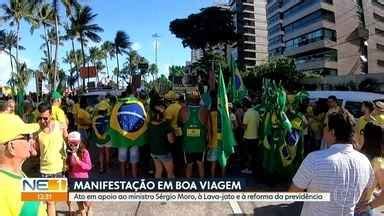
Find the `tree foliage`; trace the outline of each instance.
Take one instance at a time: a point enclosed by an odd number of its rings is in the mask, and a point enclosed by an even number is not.
[[[244,81],[245,84],[248,89],[252,89],[260,92],[262,85],[262,79],[266,78],[271,80],[275,80],[277,82],[282,84],[288,91],[293,90],[291,91],[295,90],[300,87],[299,82],[304,76],[303,74],[297,72],[295,64],[293,59],[283,57],[279,58],[271,59],[265,63],[248,70],[245,74]]]
[[[170,24],[170,31],[177,37],[181,39],[184,47],[189,47],[193,49],[197,49],[199,48],[204,50],[208,47],[217,45],[223,43],[228,43],[236,40],[237,36],[235,32],[235,28],[233,20],[233,13],[229,9],[225,9],[220,7],[209,7],[201,10],[201,12],[196,14],[191,14],[186,18],[173,20]]]
[[[171,76],[180,77],[184,75],[185,71],[185,66],[171,65],[169,68],[169,76]]]
[[[192,64],[192,75],[200,77],[200,82],[199,84],[204,85],[208,84],[209,76],[209,72],[213,70],[216,74],[218,71],[218,67],[221,67],[225,80],[227,80],[229,76],[229,66],[227,61],[224,56],[221,55],[213,52],[209,52],[198,61]],[[197,84],[197,83],[192,82],[192,84]]]

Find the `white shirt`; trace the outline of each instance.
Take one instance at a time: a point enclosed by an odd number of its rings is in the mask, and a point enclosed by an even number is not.
[[[374,173],[368,158],[359,152],[353,149],[352,144],[333,144],[329,149],[312,152],[305,158],[293,179],[293,184],[302,189],[307,189],[308,192],[326,192],[330,193],[331,202],[305,202],[303,206],[301,216],[322,215],[333,216],[353,215],[355,207],[365,189],[374,185]]]

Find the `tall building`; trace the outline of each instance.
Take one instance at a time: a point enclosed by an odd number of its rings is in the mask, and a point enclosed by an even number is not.
[[[191,49],[191,62],[194,63],[200,60],[203,56],[203,50],[201,49]]]
[[[191,49],[191,63],[194,63],[198,61],[204,56],[203,49]],[[210,47],[210,49],[213,53],[217,53],[218,54],[223,55],[228,52],[225,51],[226,47],[222,45],[215,45],[217,46]],[[225,0],[217,0],[214,4],[215,7],[218,7],[226,9],[230,9],[228,5],[224,3],[221,3]]]
[[[234,19],[236,30],[240,37],[238,41],[229,48],[229,54],[238,61],[241,68],[248,68],[263,63],[268,59],[267,38],[266,9],[265,11],[266,4],[266,0],[230,0],[229,4],[231,9],[235,14]]]
[[[384,3],[380,0],[268,0],[267,7],[268,39],[269,55],[274,56],[284,55],[294,58],[298,71],[315,73],[323,75],[352,75],[362,73],[377,73],[384,72]]]

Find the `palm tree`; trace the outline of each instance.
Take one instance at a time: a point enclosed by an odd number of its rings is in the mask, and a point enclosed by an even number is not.
[[[103,57],[104,55],[105,64],[107,72],[107,76],[109,76],[108,60],[107,60],[109,55],[110,59],[113,55],[114,57],[114,45],[113,43],[109,41],[105,41],[101,46],[101,50]]]
[[[39,72],[40,70],[43,74],[43,77],[46,79],[48,79],[48,81],[51,85],[53,82],[53,64],[52,62],[48,60],[46,51],[45,53],[44,51],[45,57],[42,58],[40,63],[39,66]]]
[[[56,38],[55,48],[54,67],[54,81],[53,85],[55,89],[56,88],[57,70],[57,60],[59,43],[59,0],[52,0],[52,3],[54,11],[54,22]],[[81,7],[80,6],[77,0],[60,0],[60,1],[64,6],[66,10],[66,15],[72,18],[73,18],[73,9],[79,7]]]
[[[93,23],[95,18],[98,14],[93,14],[91,9],[89,6],[81,7],[80,6],[76,8],[76,10],[74,16],[70,18],[73,28],[74,31],[79,38],[80,39],[81,47],[83,58],[83,67],[85,67],[85,61],[84,42],[88,39],[94,42],[101,42],[101,37],[96,33],[103,32],[103,29],[96,24]],[[83,89],[85,86],[85,81],[83,78]]]
[[[52,62],[52,52],[57,40],[55,31],[56,30],[52,29],[47,32],[47,35],[41,35],[41,39],[42,38],[44,42],[40,47],[42,50],[46,49],[48,55],[47,56],[48,60]],[[60,46],[64,45],[62,41],[63,39],[61,36],[59,39],[59,44]]]
[[[158,72],[158,68],[156,64],[151,64],[149,67],[149,74],[152,75],[153,81],[154,83],[155,81],[155,77],[157,76]]]
[[[129,40],[129,36],[123,31],[118,31],[115,36],[114,43],[114,48],[116,56],[117,62],[117,86],[119,89],[119,77],[120,73],[119,66],[119,54],[127,53],[128,51],[126,50],[130,49],[131,43]]]
[[[70,52],[66,52],[66,54],[64,58],[63,57],[63,62],[67,64],[69,64],[70,81],[69,84],[70,82],[70,86],[72,89],[74,85],[74,81],[73,70],[74,72],[72,65],[74,63],[74,59],[73,56],[74,58],[73,54],[72,57]]]
[[[93,66],[97,65],[96,64],[96,62],[99,58],[99,54],[100,52],[98,47],[92,47],[90,48],[89,49],[89,59]]]
[[[17,42],[16,33],[12,31],[7,32],[5,31],[0,31],[0,48],[5,51],[5,53],[9,55],[11,68],[11,71],[13,74],[14,70],[13,64],[14,60],[16,63],[15,57],[12,53],[13,48],[17,48],[16,44]],[[19,45],[18,48],[21,50],[25,49],[25,48]]]
[[[101,61],[104,59],[105,59],[104,53],[100,48],[96,47],[91,47],[89,50],[90,56],[90,60],[95,68],[96,68],[97,81],[99,81],[99,71],[103,69],[104,67],[104,66]]]
[[[74,58],[74,62],[73,62],[75,66],[77,79],[79,81],[80,74],[79,69],[79,62],[80,56],[78,55],[76,55],[76,53],[74,41],[76,37],[76,33],[74,27],[73,29],[73,25],[69,25],[68,23],[64,25],[64,27],[66,34],[63,36],[62,37],[63,40],[71,40],[72,50],[70,53],[70,55]]]
[[[79,84],[80,79],[79,66],[79,62],[81,62],[83,61],[82,57],[82,53],[81,50],[74,50],[74,48],[73,46],[73,50],[71,50],[69,54],[73,64],[75,65],[76,74],[74,79],[77,80],[78,88],[80,88],[80,82]]]
[[[35,71],[32,70],[27,68],[27,66],[24,62],[22,65],[21,63],[20,69],[18,73],[12,73],[11,75],[11,79],[6,83],[8,84],[12,87],[17,87],[17,89],[21,90],[26,88],[28,84],[35,72]]]
[[[3,11],[4,15],[0,17],[0,20],[5,22],[9,22],[10,26],[12,26],[16,25],[16,70],[18,74],[20,68],[19,61],[19,45],[20,23],[24,18],[26,21],[30,21],[33,17],[32,14],[34,9],[38,2],[37,0],[33,1],[27,0],[9,0],[9,4],[3,4],[0,6]]]
[[[137,52],[138,51],[133,50],[128,53],[128,65],[131,77],[136,71],[137,71],[138,67],[141,57]]]
[[[41,26],[43,26],[43,30],[44,34],[42,37],[45,43],[45,47],[48,55],[48,60],[50,61],[52,60],[51,55],[52,48],[50,46],[48,38],[52,38],[52,31],[48,31],[48,27],[53,25],[55,18],[54,9],[48,4],[42,4],[36,11],[36,18],[32,20],[31,32],[33,33],[33,31]]]

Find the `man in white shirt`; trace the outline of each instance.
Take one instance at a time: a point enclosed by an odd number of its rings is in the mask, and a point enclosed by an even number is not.
[[[372,187],[374,183],[374,173],[369,161],[365,156],[354,149],[352,143],[354,129],[352,120],[349,114],[341,111],[329,114],[324,130],[324,141],[330,146],[327,150],[316,151],[311,153],[305,158],[293,179],[289,192],[302,192],[306,190],[309,192],[326,192],[330,193],[331,202],[305,202],[302,209],[301,215],[305,216],[318,215],[336,216],[349,215],[353,215],[355,207],[360,199],[365,199],[362,195],[365,191]]]

